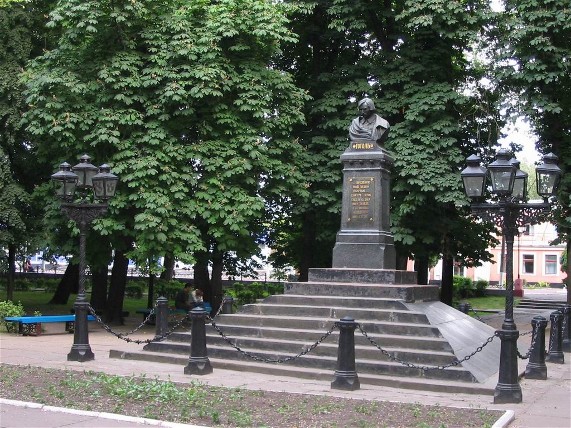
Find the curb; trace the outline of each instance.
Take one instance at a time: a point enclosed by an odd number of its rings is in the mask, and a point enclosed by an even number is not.
[[[515,412],[512,410],[507,410],[492,426],[491,428],[504,428],[508,427],[511,422],[515,419]]]
[[[40,409],[44,411],[48,411],[99,418],[124,422],[128,422],[159,427],[172,428],[208,428],[210,427],[163,421],[159,420],[139,417],[135,417],[123,415],[104,412],[85,411],[81,410],[58,407],[29,402],[20,401],[0,398],[0,405],[9,405],[17,407],[36,409]]]

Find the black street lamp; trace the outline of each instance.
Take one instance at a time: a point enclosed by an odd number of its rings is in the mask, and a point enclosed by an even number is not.
[[[472,213],[486,221],[492,221],[500,228],[506,243],[506,290],[505,315],[501,330],[497,332],[501,341],[499,380],[495,390],[494,403],[518,403],[522,401],[522,392],[518,380],[517,341],[519,333],[513,318],[514,289],[513,274],[513,252],[514,236],[518,231],[518,227],[543,221],[551,205],[548,198],[555,195],[562,171],[556,165],[557,157],[551,153],[544,156],[543,163],[536,168],[538,194],[545,200],[541,203],[525,203],[526,193],[527,175],[519,170],[519,162],[510,158],[510,153],[505,149],[500,149],[494,162],[488,165],[488,169],[480,166],[480,157],[473,155],[466,159],[467,166],[461,173],[465,192],[473,201],[471,208]],[[492,200],[486,202],[475,202],[486,198],[485,189],[488,175],[490,179]]]
[[[88,303],[85,296],[86,240],[87,229],[94,220],[107,212],[107,202],[115,193],[118,177],[110,172],[109,166],[105,164],[98,168],[90,164],[90,156],[82,155],[80,163],[71,168],[69,164],[65,162],[60,165],[60,170],[51,176],[55,189],[56,195],[62,200],[61,209],[68,217],[76,223],[80,231],[79,266],[79,288],[77,298],[74,305],[75,317],[74,340],[71,350],[67,357],[67,361],[78,361],[82,362],[94,359],[94,355],[89,345],[88,332]],[[82,191],[81,199],[77,202],[73,202],[77,189]],[[90,203],[90,192],[93,192],[94,199],[101,203]]]

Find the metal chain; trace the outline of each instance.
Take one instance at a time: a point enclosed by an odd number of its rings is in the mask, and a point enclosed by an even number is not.
[[[480,317],[475,309],[470,306],[471,309],[474,315],[474,318],[481,322],[485,323],[485,321]]]
[[[208,314],[206,318],[208,320],[206,321],[212,322],[221,312],[225,303],[228,301],[230,301],[230,299],[225,299],[223,298],[221,303],[218,308],[214,316],[212,317],[211,318]]]
[[[496,336],[498,336],[498,332],[495,332],[494,335],[489,337],[481,346],[477,347],[474,352],[466,356],[461,360],[456,359],[451,363],[446,365],[438,366],[419,366],[413,363],[407,362],[391,354],[385,350],[373,340],[361,326],[360,324],[357,324],[358,328],[366,339],[386,356],[391,360],[399,363],[407,367],[419,369],[423,371],[434,370],[443,370],[447,368],[457,366],[463,362],[468,360],[477,353],[482,351],[484,347],[493,341]]]
[[[131,331],[125,333],[121,333],[122,336],[128,336],[131,334],[135,333],[139,330],[144,326],[145,326],[150,319],[153,314],[154,316],[156,305],[155,308],[152,308],[148,316],[146,316],[142,323]],[[95,315],[95,310],[89,304],[89,312],[93,315],[97,317],[96,313]]]
[[[538,336],[539,328],[537,327],[532,330],[532,331],[524,333],[523,332],[520,336],[526,335],[532,333],[534,333],[533,334],[530,346],[525,356],[521,354],[520,355],[519,349],[515,348],[517,349],[517,355],[520,359],[524,360],[529,359],[531,353],[535,346],[536,341]]]
[[[221,330],[213,320],[212,325],[223,339],[231,346],[239,352],[244,355],[252,359],[260,362],[269,363],[283,363],[291,361],[303,356],[314,350],[317,346],[321,344],[325,339],[331,335],[333,331],[337,328],[336,323],[314,343],[310,347],[294,356],[290,356],[288,357],[275,359],[263,358],[249,352],[245,351],[239,347],[228,338]]]
[[[131,339],[124,333],[118,333],[114,331],[111,327],[104,323],[102,319],[96,314],[93,308],[90,305],[88,308],[91,315],[95,317],[97,322],[108,332],[114,335],[119,339],[123,340],[128,343],[144,344],[148,344],[154,342],[160,341],[166,338],[172,334],[188,317],[188,315],[186,315],[169,330],[165,334],[158,336],[156,336],[152,339],[139,340]]]
[[[556,327],[558,315],[554,316],[554,322],[551,323],[550,333],[549,348],[547,352],[546,351],[546,355],[550,354],[552,350],[552,347],[555,343],[556,330],[558,329]]]

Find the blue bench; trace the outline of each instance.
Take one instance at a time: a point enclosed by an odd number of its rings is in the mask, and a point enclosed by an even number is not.
[[[74,331],[75,321],[75,315],[55,315],[53,316],[32,316],[10,317],[6,317],[3,319],[7,322],[18,323],[18,334],[27,335],[41,335],[41,323],[52,323],[65,322],[65,331],[71,333]],[[93,321],[96,319],[92,314],[87,316],[88,321]]]

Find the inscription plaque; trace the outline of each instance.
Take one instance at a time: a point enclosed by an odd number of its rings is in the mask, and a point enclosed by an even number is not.
[[[350,188],[350,199],[349,216],[347,220],[347,224],[349,228],[360,228],[369,227],[373,224],[375,216],[375,204],[372,203],[375,192],[375,177],[353,177],[349,178]]]

